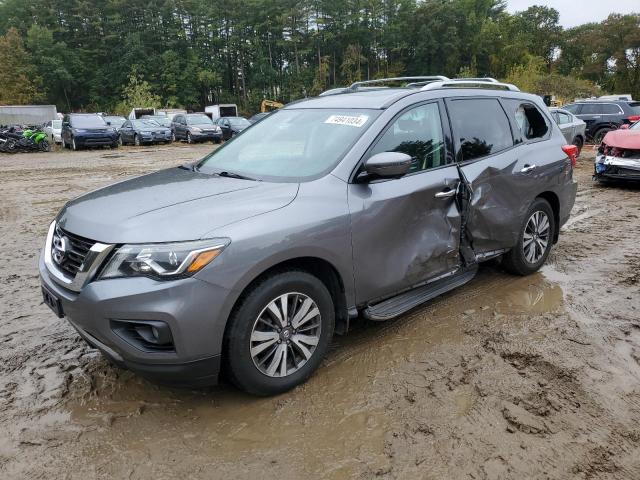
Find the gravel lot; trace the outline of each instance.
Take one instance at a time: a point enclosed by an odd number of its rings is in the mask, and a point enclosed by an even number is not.
[[[307,384],[277,398],[259,399],[246,396],[227,386],[195,391],[166,389],[114,368],[81,341],[66,321],[57,319],[41,301],[36,262],[49,222],[67,199],[124,178],[198,159],[213,146],[173,146],[0,156],[0,479],[115,478],[299,479],[388,478],[409,479],[640,478],[640,188],[594,185],[590,178],[593,154],[585,151],[577,169],[580,186],[573,214],[542,273],[520,279],[502,272],[498,263],[484,266],[474,281],[390,323],[372,324],[359,321],[349,336],[337,338],[323,366]]]

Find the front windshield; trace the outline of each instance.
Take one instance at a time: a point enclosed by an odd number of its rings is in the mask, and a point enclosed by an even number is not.
[[[114,116],[108,116],[104,118],[106,122],[110,123],[111,126],[116,127],[120,127],[123,125],[126,120],[124,117]]]
[[[171,120],[167,117],[161,116],[157,116],[155,117],[151,117],[147,120],[151,120],[162,126],[169,127],[171,124]]]
[[[62,121],[60,120],[53,120],[52,123],[52,128],[57,129],[61,129],[62,125]]]
[[[143,120],[133,120],[132,122],[134,127],[143,129],[146,128],[156,128],[160,126],[156,121],[150,119],[147,119]]]
[[[247,119],[240,117],[230,117],[228,120],[231,125],[237,127],[246,127],[250,125],[250,123]]]
[[[232,172],[253,178],[277,181],[298,180],[316,176],[333,168],[379,114],[379,110],[351,109],[290,109],[277,111],[243,131],[243,133],[210,154],[201,161],[197,168],[206,173]]]
[[[71,126],[78,128],[102,128],[106,126],[106,124],[102,117],[98,115],[82,115],[78,116],[74,116],[70,118]]]
[[[213,123],[211,119],[207,116],[203,114],[199,114],[201,115],[189,115],[185,118],[187,118],[187,124],[190,125],[209,125]]]

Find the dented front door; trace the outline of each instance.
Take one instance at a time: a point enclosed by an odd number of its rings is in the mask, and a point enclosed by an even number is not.
[[[366,302],[389,295],[456,269],[459,264],[460,215],[453,195],[459,182],[458,170],[454,164],[445,167],[408,176],[403,178],[376,183],[349,184],[349,206],[351,213],[355,285],[358,302]]]

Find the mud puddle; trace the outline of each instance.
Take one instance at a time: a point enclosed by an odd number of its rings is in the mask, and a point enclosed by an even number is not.
[[[372,472],[383,472],[390,466],[385,450],[385,436],[393,422],[388,413],[390,391],[401,395],[404,402],[415,402],[416,389],[428,388],[433,379],[423,372],[401,368],[408,362],[422,362],[429,366],[431,356],[441,351],[460,352],[468,341],[465,331],[469,324],[484,322],[498,325],[511,318],[563,310],[563,290],[542,274],[515,279],[495,270],[484,268],[472,283],[394,322],[378,324],[360,321],[348,336],[337,339],[323,367],[306,385],[278,398],[264,399],[251,398],[225,386],[198,392],[165,389],[132,377],[112,390],[94,390],[90,398],[67,403],[70,422],[93,431],[83,433],[79,452],[88,464],[100,463],[105,449],[125,451],[130,463],[166,464],[167,449],[187,451],[196,458],[193,463],[212,462],[218,465],[233,465],[241,458],[260,458],[274,470],[291,475],[333,479],[353,477],[365,467]],[[452,393],[449,405],[439,411],[440,419],[465,417],[473,409],[479,395],[471,386],[461,386]],[[135,476],[152,476],[146,465],[144,474],[135,471]]]

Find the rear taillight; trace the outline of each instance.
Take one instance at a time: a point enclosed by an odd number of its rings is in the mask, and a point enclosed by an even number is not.
[[[626,118],[630,123],[634,123],[640,120],[640,115],[632,115]]]
[[[572,167],[575,167],[577,163],[578,149],[578,147],[574,145],[564,145],[562,148],[563,152],[568,156],[571,162]]]

